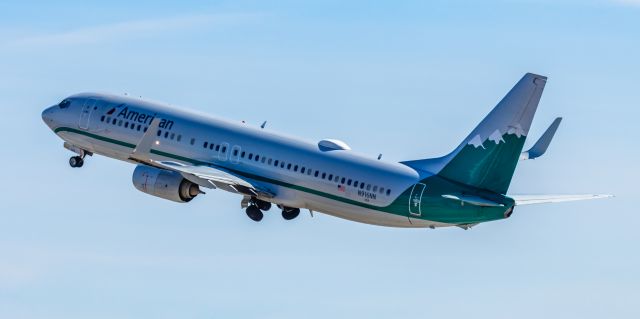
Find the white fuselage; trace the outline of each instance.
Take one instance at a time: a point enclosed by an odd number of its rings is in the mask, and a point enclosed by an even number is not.
[[[372,224],[401,227],[445,226],[439,224],[398,214],[387,213],[380,209],[389,205],[404,191],[419,181],[420,176],[415,170],[402,164],[367,158],[344,148],[340,142],[330,141],[314,144],[241,123],[232,122],[139,99],[111,95],[89,93],[71,96],[72,104],[66,111],[51,109],[44,112],[60,113],[47,115],[56,119],[46,123],[67,143],[89,152],[131,162],[130,155],[154,117],[162,118],[153,152],[153,158],[202,165],[215,165],[232,171],[277,194],[270,201],[283,206],[304,208],[351,220]]]

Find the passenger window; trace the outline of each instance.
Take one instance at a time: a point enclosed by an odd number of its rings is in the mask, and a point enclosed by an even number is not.
[[[358,181],[354,181],[353,184],[353,186],[357,188],[358,186]]]
[[[274,166],[278,166],[279,162],[279,160],[275,160],[274,165]]]
[[[318,177],[319,173],[320,172],[316,170],[314,176],[317,177]]]
[[[192,145],[194,145],[195,141],[195,138],[191,138],[190,143]]]
[[[138,124],[137,129],[137,131],[141,131],[141,127],[142,128],[140,124]]]
[[[125,122],[124,125],[125,128],[128,128],[129,124],[128,122]]]
[[[391,191],[390,189],[387,189],[386,194],[388,197],[390,195]]]
[[[167,131],[165,131],[164,138],[168,138],[169,134],[169,132]]]
[[[351,186],[352,182],[352,180],[350,179],[348,179],[347,184],[349,186]]]
[[[170,138],[172,140],[174,140],[175,136],[175,133],[171,133]]]
[[[266,161],[266,157],[262,157],[261,163],[262,161],[263,165]]]
[[[238,151],[236,148],[233,152],[233,156],[237,156],[238,155]]]
[[[244,150],[241,154],[241,158],[244,158],[246,154],[246,153]]]
[[[215,149],[214,148],[214,144],[212,143],[210,143],[209,148],[211,150]]]
[[[294,168],[294,172],[297,172],[298,170],[298,165],[295,165]]]
[[[226,151],[226,147],[225,145],[222,149],[222,153],[225,153]]]
[[[123,122],[123,120],[119,120],[118,122],[118,126],[122,126]]]
[[[217,153],[220,149],[220,145],[216,145],[215,150]]]
[[[290,162],[287,166],[287,170],[291,170],[292,165]]]
[[[159,130],[158,129],[157,134],[158,137],[161,136],[162,132],[163,131]]]
[[[302,167],[301,169],[301,173],[304,174],[305,172],[305,167]]]
[[[325,179],[326,177],[326,173],[322,173],[322,179]]]
[[[339,176],[335,176],[334,181],[335,182],[337,183],[339,180]]]
[[[343,177],[341,180],[341,184],[345,184],[345,180],[347,180]]]
[[[178,135],[177,137],[177,141],[180,142],[181,140],[181,135]]]
[[[281,162],[280,165],[281,168],[284,168],[285,166],[285,162]]]
[[[329,182],[330,181],[333,179],[333,175],[331,173],[328,178]]]
[[[102,117],[101,115],[101,122],[104,122],[105,118],[104,114]]]
[[[371,189],[371,185],[369,184],[367,184],[366,189],[368,191],[372,190]]]
[[[360,183],[360,189],[364,189],[365,183]]]
[[[373,188],[373,192],[377,192],[378,188],[378,186],[374,186]]]
[[[251,152],[248,157],[249,160],[252,160],[253,156],[253,155]]]
[[[268,160],[268,165],[272,165],[272,160],[270,157]]]
[[[384,187],[380,187],[380,194],[383,194],[384,192]]]
[[[144,127],[144,130],[142,131],[147,132],[148,128],[149,127]]]
[[[260,156],[257,154],[256,153],[255,160],[255,161],[259,161]]]

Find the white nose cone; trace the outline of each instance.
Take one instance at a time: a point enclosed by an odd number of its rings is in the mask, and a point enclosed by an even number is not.
[[[54,123],[54,114],[56,111],[55,106],[53,106],[45,109],[42,113],[42,118],[46,125],[53,129]]]

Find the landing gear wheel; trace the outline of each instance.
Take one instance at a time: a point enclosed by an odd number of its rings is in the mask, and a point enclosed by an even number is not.
[[[291,220],[296,218],[300,213],[300,209],[296,208],[284,208],[282,212],[282,217],[286,220]]]
[[[69,165],[74,168],[78,168],[83,166],[84,162],[84,160],[79,156],[74,156],[69,159]]]
[[[262,220],[264,215],[263,214],[257,206],[252,205],[248,207],[247,206],[246,212],[247,216],[254,221],[258,222]]]
[[[267,211],[271,209],[272,204],[269,202],[263,201],[261,200],[257,200],[255,204],[261,211]]]

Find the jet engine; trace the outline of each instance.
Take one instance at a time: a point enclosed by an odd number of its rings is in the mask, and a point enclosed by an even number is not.
[[[144,165],[138,165],[133,172],[132,181],[134,185],[139,191],[158,197],[176,202],[183,203],[189,202],[201,192],[198,185],[187,180],[179,173],[174,171],[166,170]]]

